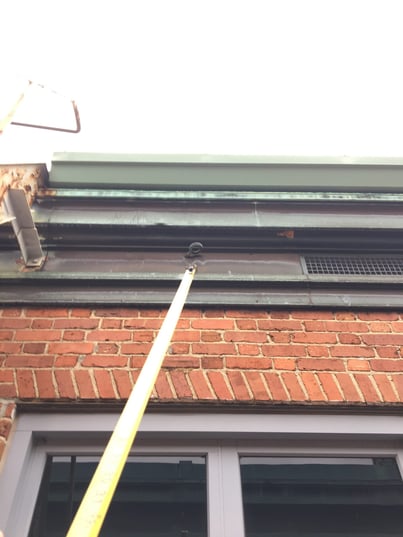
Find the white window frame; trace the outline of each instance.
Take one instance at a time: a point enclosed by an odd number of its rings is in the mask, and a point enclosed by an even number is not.
[[[209,537],[244,537],[243,509],[239,457],[264,455],[281,456],[395,457],[403,477],[403,416],[391,415],[371,415],[296,413],[239,414],[201,413],[147,413],[143,419],[134,448],[135,455],[160,454],[207,455],[208,531]],[[18,416],[0,476],[0,529],[4,531],[5,537],[27,537],[47,456],[69,454],[101,454],[119,415],[108,413],[90,413],[40,414],[29,413]]]

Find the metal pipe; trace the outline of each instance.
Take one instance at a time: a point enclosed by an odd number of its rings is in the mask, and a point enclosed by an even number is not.
[[[188,294],[196,270],[195,266],[191,266],[185,272],[175,296],[140,374],[118,421],[103,455],[100,461],[66,537],[97,537],[99,533],[137,432],[163,361],[174,332]]]

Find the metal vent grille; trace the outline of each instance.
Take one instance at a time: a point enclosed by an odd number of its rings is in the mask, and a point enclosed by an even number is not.
[[[304,256],[306,268],[308,274],[317,275],[325,274],[334,275],[351,275],[374,276],[399,276],[403,275],[403,258],[395,257],[377,257],[355,256],[316,256]]]

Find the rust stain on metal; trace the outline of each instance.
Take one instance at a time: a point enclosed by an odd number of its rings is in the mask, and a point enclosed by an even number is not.
[[[40,189],[45,184],[44,171],[44,165],[4,165],[0,166],[0,207],[2,203],[5,193],[10,189],[20,189],[24,190],[28,205],[31,207]],[[0,208],[0,223],[6,216],[2,208]]]
[[[295,234],[294,230],[286,230],[284,231],[278,232],[276,235],[280,237],[283,237],[289,239],[294,239]]]
[[[37,197],[38,198],[42,199],[52,197],[57,197],[58,195],[58,191],[57,189],[45,188],[41,188],[38,190]]]

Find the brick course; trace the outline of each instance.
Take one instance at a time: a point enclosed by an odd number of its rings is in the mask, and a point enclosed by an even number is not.
[[[225,405],[236,403],[327,405],[374,405],[378,406],[403,405],[403,312],[326,311],[300,310],[293,311],[253,309],[235,310],[185,308],[153,393],[153,400],[169,403],[213,402]],[[0,313],[0,457],[3,452],[10,432],[15,405],[19,402],[85,402],[99,400],[110,402],[127,398],[166,313],[166,309],[126,308],[3,308]]]

